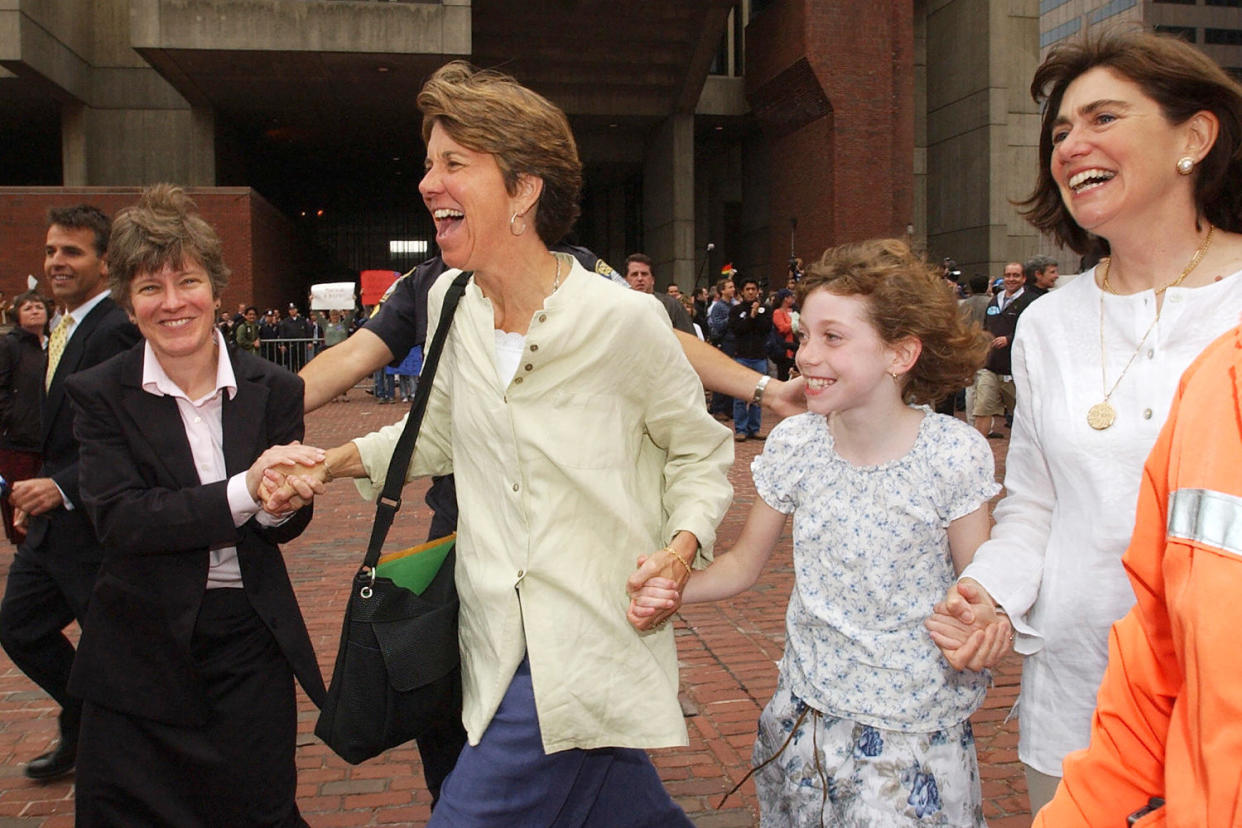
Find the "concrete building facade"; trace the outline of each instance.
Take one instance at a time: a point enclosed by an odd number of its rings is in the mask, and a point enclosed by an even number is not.
[[[1032,256],[1040,245],[1039,234],[1021,217],[1013,203],[1025,199],[1033,189],[1037,162],[1039,116],[1027,89],[1037,62],[1037,0],[926,0],[919,18],[923,27],[917,39],[923,75],[925,120],[915,150],[924,195],[927,248],[934,254],[953,257],[967,278],[974,272],[998,278],[1007,262]]]
[[[265,238],[311,254],[238,276],[251,292],[235,301],[256,301],[264,290],[300,297],[308,281],[338,280],[367,267],[405,270],[433,251],[431,226],[417,194],[423,151],[414,97],[425,76],[450,58],[508,71],[566,109],[587,171],[582,214],[573,238],[617,263],[637,248],[654,257],[659,283],[707,284],[726,262],[773,285],[783,284],[790,255],[812,258],[829,245],[876,235],[906,236],[936,257],[952,255],[967,269],[995,273],[1004,261],[1033,253],[1038,241],[1009,203],[1027,193],[1034,173],[1035,114],[1025,90],[1038,55],[1038,0],[930,0],[848,3],[837,0],[535,0],[521,3],[487,0],[0,0],[0,197],[0,286],[9,291],[37,267],[43,229],[29,205],[58,203],[101,188],[120,193],[163,179],[190,185],[201,199],[225,187],[241,210],[264,204]]]

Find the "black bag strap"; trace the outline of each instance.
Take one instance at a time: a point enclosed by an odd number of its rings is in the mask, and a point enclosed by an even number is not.
[[[437,367],[457,305],[473,272],[461,272],[452,282],[447,292],[433,340],[425,356],[409,416],[391,458],[382,492],[377,501],[376,515],[363,567],[373,569],[378,562],[385,539],[401,503],[401,496],[416,440],[431,392]]]

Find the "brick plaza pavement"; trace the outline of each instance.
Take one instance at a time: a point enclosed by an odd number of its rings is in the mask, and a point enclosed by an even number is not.
[[[654,752],[654,760],[668,789],[700,828],[744,828],[758,823],[753,783],[748,783],[719,810],[715,808],[721,797],[748,769],[756,719],[775,686],[776,667],[783,645],[783,615],[792,580],[790,537],[787,532],[756,588],[730,601],[686,608],[676,622],[682,692],[691,744],[686,748]],[[334,755],[312,735],[315,709],[300,692],[298,805],[313,828],[337,826],[417,826],[427,821],[429,804],[415,748],[399,748],[362,765],[352,767]],[[326,678],[330,674],[337,646],[346,587],[360,559],[374,511],[346,482],[334,484],[317,504],[315,519],[303,537],[285,547],[286,559]],[[22,776],[22,763],[46,750],[55,733],[56,706],[36,688],[0,652],[0,827],[67,828],[73,824],[73,777],[46,784],[33,783]],[[989,825],[1006,828],[1029,825],[1022,774],[1016,757],[1017,720],[1004,721],[1017,693],[1021,662],[1012,655],[996,671],[995,686],[973,719]],[[399,418],[402,406],[379,406],[359,388],[344,402],[331,403],[307,418],[308,442],[329,446]],[[737,445],[737,459],[729,476],[736,490],[735,504],[720,529],[721,548],[727,548],[739,531],[754,495],[748,465],[763,443],[752,441]],[[413,484],[406,492],[404,507],[390,536],[390,549],[424,540],[430,511],[421,503],[425,484]],[[12,547],[0,549],[0,576],[7,576]],[[993,441],[1000,475],[1007,441]]]

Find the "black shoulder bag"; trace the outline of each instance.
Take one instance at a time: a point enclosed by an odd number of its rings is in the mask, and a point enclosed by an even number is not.
[[[407,423],[392,455],[364,562],[354,577],[345,613],[340,644],[326,700],[314,732],[345,761],[356,764],[423,734],[448,707],[460,709],[461,678],[458,638],[458,600],[454,578],[455,550],[449,552],[430,584],[418,594],[374,573],[383,545],[401,501],[401,493],[434,380],[436,369],[459,300],[472,273],[464,271],[454,279],[447,293],[434,339],[426,356]]]

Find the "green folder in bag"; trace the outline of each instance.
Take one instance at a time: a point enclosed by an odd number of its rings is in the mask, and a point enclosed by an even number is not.
[[[456,532],[411,548],[381,556],[377,564],[375,572],[376,576],[387,578],[397,585],[420,595],[435,577],[449,552],[454,547]]]

